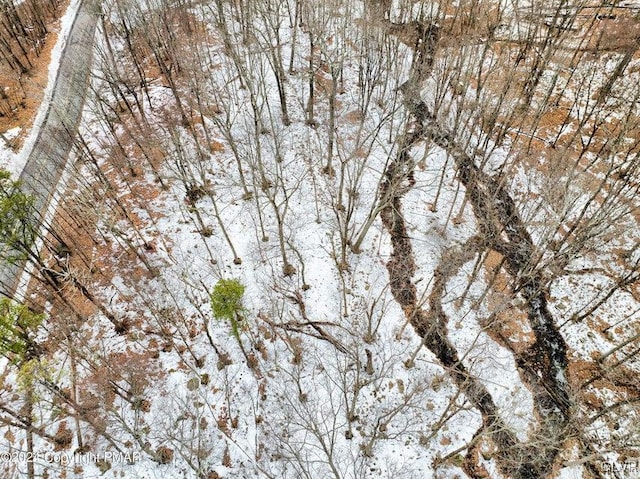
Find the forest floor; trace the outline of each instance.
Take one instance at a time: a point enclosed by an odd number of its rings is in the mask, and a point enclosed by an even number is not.
[[[606,167],[590,156],[576,162],[576,143],[551,142],[564,122],[579,131],[566,87],[553,107],[537,119],[535,140],[520,134],[524,120],[493,157],[482,158],[463,129],[460,148],[448,130],[448,114],[465,102],[464,90],[453,81],[442,87],[444,102],[454,99],[438,120],[427,107],[459,37],[444,38],[434,71],[425,76],[422,97],[404,97],[410,115],[367,129],[386,114],[393,95],[407,75],[411,49],[397,46],[396,89],[372,82],[380,97],[361,112],[355,99],[364,88],[355,63],[345,65],[344,91],[337,96],[336,171],[324,166],[324,137],[330,93],[330,62],[317,62],[317,125],[306,121],[304,76],[287,73],[292,125],[280,125],[273,78],[252,91],[253,69],[241,70],[220,36],[195,35],[197,41],[176,35],[187,46],[178,60],[213,73],[198,103],[190,95],[196,88],[185,66],[161,73],[147,50],[141,84],[118,92],[107,79],[109,60],[103,51],[73,157],[75,163],[53,224],[55,246],[45,258],[52,289],[34,281],[29,299],[49,315],[41,345],[50,364],[59,364],[60,389],[43,391],[42,427],[61,438],[74,427],[76,435],[56,443],[56,451],[134,450],[144,456],[136,463],[83,464],[72,471],[78,477],[315,477],[554,477],[566,479],[612,477],[609,464],[638,464],[634,424],[640,392],[636,384],[639,281],[622,281],[634,254],[634,221],[613,225],[598,246],[557,267],[553,241],[570,236],[546,236],[546,219],[532,204],[551,211],[566,199],[596,196]],[[210,315],[210,293],[220,278],[238,278],[247,287],[240,330]],[[363,225],[377,204],[383,205],[359,253],[351,251],[354,224]],[[510,163],[506,177],[495,176],[490,163],[515,144],[528,153]],[[612,20],[612,59],[631,48],[619,30],[629,31],[634,25]],[[206,28],[196,15],[179,15],[164,25]],[[582,231],[570,203],[560,231]],[[550,172],[570,170],[574,164],[587,170],[578,182]],[[262,98],[271,120],[255,115],[255,95]],[[245,53],[267,72],[269,63],[250,48]],[[595,150],[606,144],[606,127],[593,135]],[[13,427],[1,441],[20,448]],[[319,58],[298,53],[297,69]],[[49,477],[67,477],[73,469],[59,466]],[[563,66],[557,76],[569,82],[574,72]],[[202,47],[210,63],[194,62]],[[225,116],[237,122],[223,134]],[[636,52],[630,73],[636,74],[640,61]],[[612,295],[579,320],[610,290]],[[265,125],[252,131],[257,117]],[[411,48],[418,38],[403,38]],[[236,157],[246,162],[236,170]]]
[[[49,80],[49,68],[53,59],[52,51],[58,39],[58,33],[61,27],[60,17],[68,7],[70,0],[64,0],[59,7],[59,18],[51,19],[47,24],[48,34],[45,39],[41,52],[38,56],[34,55],[30,58],[33,66],[30,71],[23,76],[21,81],[24,89],[24,93],[11,93],[20,89],[15,83],[13,72],[5,71],[8,67],[0,62],[0,84],[5,87],[5,92],[9,95],[17,94],[23,98],[11,116],[0,115],[0,133],[11,138],[10,144],[5,146],[16,152],[22,147],[23,142],[32,126],[41,103]]]

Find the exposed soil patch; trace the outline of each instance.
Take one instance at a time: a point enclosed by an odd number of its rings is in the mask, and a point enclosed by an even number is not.
[[[69,1],[64,1],[59,5],[57,17],[49,20],[47,27],[49,33],[44,40],[41,50],[38,55],[33,54],[30,59],[32,68],[18,80],[14,72],[4,63],[0,63],[0,85],[4,86],[7,97],[7,106],[11,110],[11,114],[0,114],[0,133],[4,133],[8,130],[17,127],[22,128],[22,134],[12,142],[11,147],[15,150],[19,149],[26,133],[30,128],[43,97],[44,91],[48,82],[48,72],[51,59],[51,52],[56,43],[60,26],[60,14],[65,11],[68,6]]]
[[[527,320],[527,314],[512,303],[516,295],[509,286],[508,277],[502,268],[504,258],[494,251],[489,251],[484,262],[484,268],[486,272],[486,280],[493,284],[487,295],[488,304],[492,315],[483,326],[492,339],[502,345],[511,348],[519,354],[524,354],[527,348],[531,347],[535,340],[535,335],[530,331],[524,331],[523,326]]]

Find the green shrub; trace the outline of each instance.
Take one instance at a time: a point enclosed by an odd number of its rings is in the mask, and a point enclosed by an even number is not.
[[[221,279],[216,284],[211,295],[211,306],[215,318],[219,320],[228,319],[231,323],[232,329],[234,336],[239,337],[238,323],[242,318],[241,314],[243,310],[242,299],[245,290],[245,286],[239,281],[235,279]]]
[[[35,340],[35,336],[39,327],[44,319],[44,315],[34,313],[27,307],[21,304],[16,303],[6,298],[0,299],[0,354],[8,358],[15,363],[20,363],[24,361],[28,361],[36,352],[37,346]]]
[[[0,168],[0,257],[11,263],[26,259],[37,236],[37,224],[33,215],[34,198],[21,192],[19,182],[13,181],[9,172]]]

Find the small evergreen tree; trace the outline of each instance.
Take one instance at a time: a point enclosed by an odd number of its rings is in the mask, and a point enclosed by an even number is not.
[[[15,364],[21,365],[38,356],[38,346],[35,337],[38,329],[44,318],[44,314],[37,314],[30,310],[27,306],[16,303],[6,298],[0,299],[0,354],[6,357]]]
[[[0,257],[12,263],[22,260],[28,257],[37,234],[36,223],[33,218],[33,210],[34,198],[20,191],[20,183],[11,179],[11,173],[0,168]]]
[[[41,399],[36,392],[36,383],[40,380],[47,377],[46,366],[40,358],[42,351],[37,342],[37,332],[46,315],[36,313],[23,304],[16,303],[4,297],[0,301],[0,354],[8,359],[17,369],[17,382],[18,390],[24,393],[25,404],[22,410],[21,425],[24,429],[26,436],[26,445],[27,453],[32,455],[34,450],[34,431],[38,429],[34,424],[38,416],[34,414],[34,406]],[[29,462],[26,477],[31,478],[35,477],[33,462]]]
[[[221,279],[216,284],[211,295],[211,306],[215,318],[219,320],[226,319],[230,321],[232,330],[234,336],[239,339],[239,323],[242,319],[242,310],[243,312],[242,298],[246,287],[239,281],[235,279]]]

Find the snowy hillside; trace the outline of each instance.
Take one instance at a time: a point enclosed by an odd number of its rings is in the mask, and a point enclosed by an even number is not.
[[[55,219],[41,227],[28,199],[10,177],[0,177],[4,259],[26,259],[31,277],[27,292],[2,291],[13,300],[0,303],[1,364],[0,413],[0,468],[3,477],[94,478],[593,478],[635,477],[640,469],[638,442],[640,273],[638,189],[640,185],[640,5],[633,2],[442,1],[237,0],[229,1],[108,0],[100,5],[89,94],[62,185],[54,195]]]

